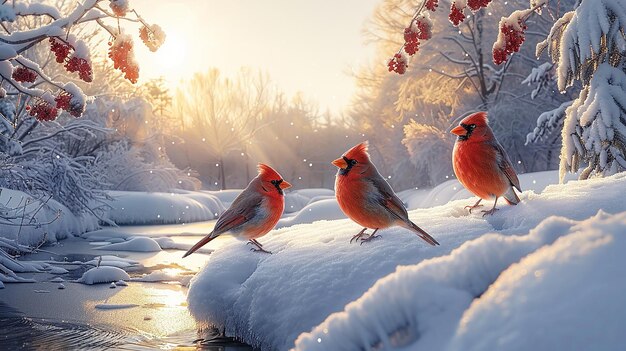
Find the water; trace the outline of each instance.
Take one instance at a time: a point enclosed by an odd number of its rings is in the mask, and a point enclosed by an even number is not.
[[[70,350],[78,349],[101,350],[107,349],[124,350],[152,350],[193,349],[231,351],[252,351],[251,347],[226,337],[221,337],[219,332],[212,330],[199,331],[187,309],[186,300],[187,288],[178,284],[130,282],[128,286],[109,289],[108,284],[86,285],[70,282],[80,276],[89,266],[65,266],[70,272],[59,276],[66,280],[64,289],[58,289],[58,284],[49,281],[58,275],[43,273],[19,274],[25,277],[35,279],[37,283],[6,284],[5,289],[0,289],[0,350]],[[82,238],[71,238],[49,247],[44,247],[44,252],[26,256],[24,260],[84,262],[100,255],[114,255],[138,261],[143,265],[142,269],[127,272],[132,276],[137,276],[157,270],[170,270],[185,274],[193,274],[206,263],[207,255],[195,254],[181,261],[182,252],[178,250],[165,250],[155,253],[113,252],[94,250],[97,246]],[[166,231],[176,242],[196,241],[199,237],[189,233],[189,226],[181,233],[172,232],[172,226],[144,226],[138,229],[126,228],[131,232],[140,232],[144,235]],[[137,307],[130,308],[103,310],[94,307],[103,304],[131,304]]]
[[[5,350],[74,350],[78,349],[101,350],[107,349],[144,351],[148,350],[199,349],[204,350],[243,351],[253,350],[249,346],[237,342],[230,338],[209,337],[205,340],[199,340],[195,331],[189,331],[166,337],[154,338],[138,330],[120,327],[113,328],[106,325],[99,325],[83,324],[75,322],[29,318],[6,304],[0,302],[0,349]]]

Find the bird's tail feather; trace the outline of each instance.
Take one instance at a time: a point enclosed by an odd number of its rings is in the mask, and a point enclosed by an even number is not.
[[[511,185],[508,190],[503,195],[503,196],[509,205],[515,205],[519,203],[521,201],[517,195],[513,187]]]
[[[184,254],[182,258],[184,258],[188,256],[199,249],[200,248],[208,243],[218,236],[219,235],[214,235],[214,232],[211,232],[202,239],[199,241],[194,245]]]
[[[408,223],[409,227],[407,228],[413,231],[421,238],[428,243],[433,246],[440,245],[438,241],[436,240],[425,231],[411,221],[408,221]]]

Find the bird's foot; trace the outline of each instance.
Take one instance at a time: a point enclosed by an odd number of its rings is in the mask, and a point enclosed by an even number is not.
[[[257,247],[256,248],[252,248],[249,250],[256,252],[262,252],[271,254],[273,253],[264,249],[263,250],[263,246],[261,243],[254,239],[250,239],[246,244],[252,244]]]
[[[365,229],[364,229],[357,234],[353,236],[350,240],[350,245],[355,239],[357,243],[358,241],[363,235],[368,235],[365,233]]]
[[[258,248],[251,248],[250,250],[254,252],[259,252],[271,254],[273,253],[270,251],[268,251],[260,247],[256,247]]]
[[[472,210],[480,207],[483,207],[483,205],[477,204],[473,205],[470,206],[470,205],[464,207],[464,209],[468,209],[470,214],[472,213]],[[487,211],[482,211],[485,212]]]
[[[360,243],[361,246],[364,242],[368,242],[374,239],[381,237],[381,235],[377,235],[373,233],[372,234],[365,238],[360,238],[361,242]]]
[[[493,215],[498,209],[494,207],[490,210],[486,210],[480,211],[483,213],[482,217],[485,217],[487,215]]]

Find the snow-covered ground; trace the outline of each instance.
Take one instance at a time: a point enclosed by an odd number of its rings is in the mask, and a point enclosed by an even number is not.
[[[622,328],[626,323],[624,306],[617,306],[626,292],[626,277],[619,271],[626,263],[620,254],[626,247],[626,204],[623,200],[626,173],[606,178],[549,186],[540,193],[526,189],[518,206],[501,205],[495,215],[484,218],[478,213],[468,214],[464,208],[476,199],[457,200],[438,206],[410,211],[410,218],[440,241],[441,246],[431,248],[410,232],[399,228],[380,231],[382,237],[364,245],[350,244],[349,240],[360,228],[350,220],[338,220],[281,228],[265,236],[262,242],[274,255],[252,253],[242,242],[228,242],[211,254],[205,268],[192,280],[188,296],[189,310],[200,324],[215,325],[251,344],[265,349],[340,350],[397,348],[402,349],[492,350],[497,349],[614,349],[626,341]],[[429,192],[405,192],[402,199],[414,208],[428,201],[442,201],[461,196],[452,181]],[[522,175],[522,188],[541,190],[546,184],[556,182],[556,173]],[[329,204],[322,208],[324,212],[333,206]]]

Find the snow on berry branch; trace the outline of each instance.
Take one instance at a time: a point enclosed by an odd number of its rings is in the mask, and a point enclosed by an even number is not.
[[[502,18],[499,24],[499,36],[493,47],[493,57],[494,63],[499,64],[505,62],[511,53],[518,52],[525,39],[525,33],[526,27],[525,22],[532,13],[540,11],[541,7],[545,6],[548,0],[530,0],[531,8],[514,12],[507,18]],[[424,0],[415,12],[408,27],[404,31],[404,43],[398,52],[388,62],[388,70],[403,75],[408,67],[408,59],[405,53],[412,57],[419,49],[420,40],[430,39],[430,35],[424,38],[420,37],[420,23],[430,34],[432,30],[432,24],[428,16],[428,11],[436,11],[438,7],[438,0]],[[474,13],[488,6],[492,0],[452,0],[448,19],[457,28],[466,18],[466,9]]]
[[[108,26],[105,21],[112,20],[117,23],[121,20],[137,23],[140,27],[139,37],[151,51],[156,51],[165,40],[165,34],[158,25],[146,23],[136,11],[132,9],[128,0],[85,0],[75,5],[69,13],[63,15],[55,6],[16,0],[0,4],[0,24],[5,33],[0,33],[0,99],[12,94],[25,97],[17,101],[28,101],[27,114],[43,121],[55,120],[61,110],[66,111],[73,116],[80,117],[84,110],[87,99],[80,88],[71,82],[54,81],[57,79],[79,79],[90,84],[94,79],[92,65],[89,49],[83,40],[76,37],[71,31],[88,23],[95,23],[108,32],[112,39],[108,56],[113,60],[115,67],[123,72],[126,79],[135,83],[139,77],[139,66],[134,57],[132,37],[122,32],[119,26]],[[55,61],[62,66],[68,74],[65,78],[51,78],[42,67],[26,58],[23,53],[38,45],[49,45],[50,51],[54,53]],[[41,18],[39,27],[28,30],[21,30],[10,25],[19,17],[28,17]]]

